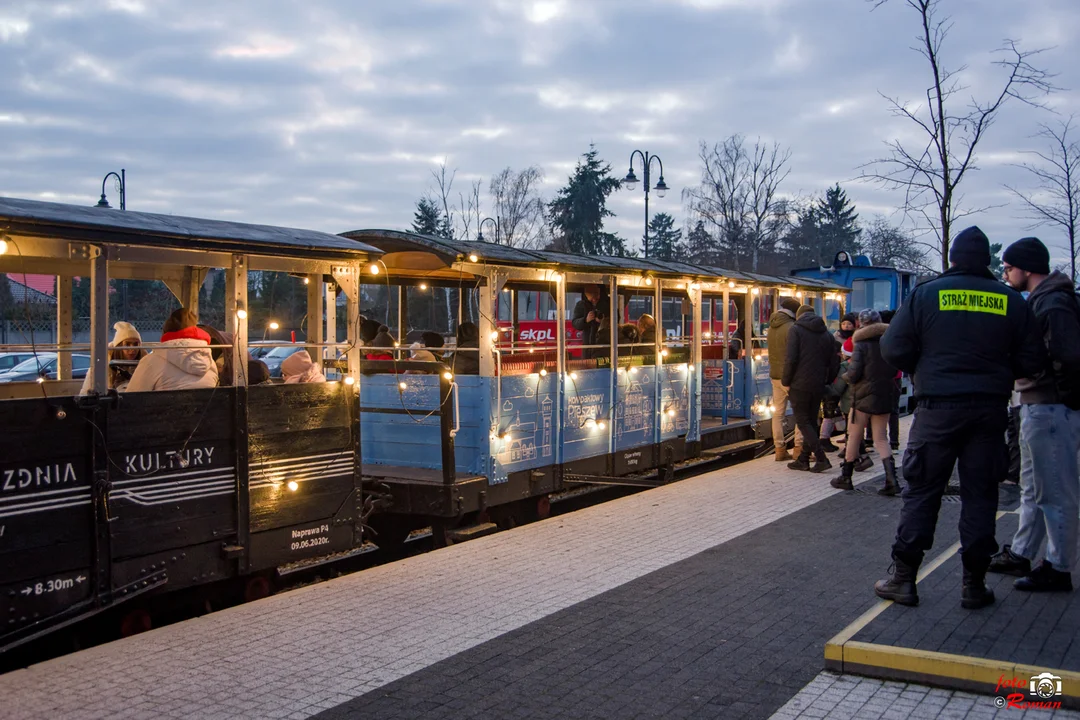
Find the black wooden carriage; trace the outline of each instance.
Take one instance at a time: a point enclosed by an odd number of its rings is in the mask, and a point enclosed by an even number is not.
[[[4,648],[151,591],[170,591],[240,576],[256,577],[271,568],[354,552],[362,545],[360,439],[356,398],[359,358],[356,348],[357,275],[378,250],[340,237],[307,231],[0,198],[0,228],[9,251],[0,256],[1,271],[46,273],[58,276],[58,343],[32,351],[57,350],[61,359],[58,380],[0,384],[0,641]],[[243,370],[210,389],[118,394],[105,388],[108,278],[161,279],[187,307],[197,311],[199,287],[208,268],[226,268],[226,314],[235,369],[247,355],[247,270],[282,270],[308,278],[308,350],[318,361],[341,354],[343,380],[324,384],[247,386]],[[71,379],[70,354],[81,347],[71,342],[70,285],[72,276],[92,279],[92,330],[88,349],[93,359],[89,395],[77,395],[81,381]],[[348,335],[338,343],[335,294],[339,287],[347,297]]]

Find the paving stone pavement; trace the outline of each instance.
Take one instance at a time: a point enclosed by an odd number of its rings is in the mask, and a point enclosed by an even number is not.
[[[750,532],[838,493],[823,476],[792,472],[767,457],[576,512],[187,621],[0,676],[3,712],[19,718],[162,717],[306,717],[384,686],[462,652]],[[747,627],[764,634],[771,624],[767,612],[759,608]],[[761,596],[748,592],[738,601],[752,609]]]
[[[998,709],[994,703],[994,697],[900,682],[884,681],[823,671],[800,692],[771,716],[771,720],[934,720],[990,720],[995,718],[1025,720],[1080,720],[1080,712],[1065,710],[1050,711],[1033,709],[1024,711],[1006,708]]]
[[[767,718],[816,677],[824,666],[823,644],[878,601],[871,586],[885,571],[901,503],[898,499],[855,493],[831,497],[760,528],[451,657],[319,715],[324,720],[359,717],[385,720],[408,718]],[[943,505],[936,550],[943,551],[956,540],[959,503]],[[958,604],[959,585],[946,592]]]

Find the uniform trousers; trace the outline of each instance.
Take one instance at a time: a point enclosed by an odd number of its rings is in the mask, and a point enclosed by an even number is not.
[[[979,398],[971,400],[919,400],[903,460],[903,475],[907,484],[903,491],[903,508],[893,548],[893,556],[918,567],[926,551],[932,548],[942,498],[955,466],[959,464],[961,515],[959,523],[962,559],[965,569],[984,573],[998,547],[995,538],[998,485],[1006,470],[1005,432],[1007,423],[1007,402]]]

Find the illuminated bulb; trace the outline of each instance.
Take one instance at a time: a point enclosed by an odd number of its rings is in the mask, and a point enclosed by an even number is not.
[[[368,267],[370,274],[374,275],[378,275],[380,271],[379,265],[377,263],[373,263]]]
[[[661,354],[662,357],[667,357],[668,355],[669,354],[667,349],[665,348],[666,349],[662,349],[660,354]]]
[[[632,367],[629,369],[629,373],[632,375],[636,374],[637,373],[637,369],[636,367]]]
[[[247,318],[247,312],[244,308],[239,308],[236,312],[237,317],[242,320]]]
[[[561,275],[557,272],[552,272],[550,278],[551,280],[557,282],[561,279]]]
[[[704,332],[703,335],[704,338],[709,338],[711,337],[711,333],[709,332]]]
[[[734,281],[729,281],[728,284],[729,288],[734,288],[736,284]]]
[[[39,384],[43,384],[45,380],[45,378],[40,376],[36,379],[36,382]]]
[[[646,277],[645,280],[646,285],[651,286],[653,283],[653,279],[650,277]]]
[[[494,342],[499,340],[500,334],[498,330],[494,330],[496,331],[492,331],[490,335],[490,339]]]
[[[287,484],[288,490],[295,492],[299,486],[296,480],[290,480]]]
[[[528,352],[531,354],[535,352],[534,348],[533,347],[529,347]]]
[[[597,424],[598,429],[602,431],[606,429],[606,423],[603,421],[599,421]]]
[[[400,343],[397,341],[394,342],[394,347],[396,348],[400,347]]]
[[[597,427],[597,421],[593,418],[588,418],[585,422],[585,427],[595,430]]]
[[[427,285],[426,283],[422,283],[419,285],[419,289],[422,291],[426,290],[428,286]]]
[[[761,354],[757,354],[753,356],[755,361],[759,361],[762,359],[762,355]]]
[[[502,440],[507,443],[508,443],[512,440],[512,436],[510,432],[506,432],[502,437]]]
[[[310,278],[306,277],[304,278],[303,279],[303,284],[308,285],[310,284]]]
[[[681,283],[677,285],[677,289],[684,289],[685,287],[685,285]]]
[[[754,295],[758,295],[759,293],[759,289],[757,288],[753,288],[750,292]]]
[[[347,386],[351,386],[355,384],[355,378],[351,376],[346,376],[344,380],[344,381]]]
[[[667,415],[672,418],[676,417],[676,412],[674,409],[670,409],[667,411]]]
[[[453,374],[449,371],[448,371],[443,374],[443,378],[449,381],[453,380]]]
[[[403,381],[399,383],[399,389],[403,391],[407,389],[407,384]]]
[[[538,374],[543,377],[547,375],[547,372],[545,368],[541,368]]]
[[[478,255],[474,253],[473,253],[469,255],[469,261],[473,263],[477,263],[479,259]]]
[[[0,239],[0,256],[6,253],[8,248],[8,244],[6,240]]]
[[[775,413],[775,406],[771,404],[769,405],[768,406],[768,411],[771,413]]]
[[[690,365],[688,364],[684,364],[682,367],[683,371],[685,372],[689,372],[690,368]]]
[[[799,291],[795,293],[795,297],[800,299],[803,297],[803,293],[800,291]]]
[[[576,372],[571,372],[570,374],[569,372],[569,377],[571,380],[575,380],[577,379],[577,375]]]
[[[272,330],[276,330],[280,327],[279,323],[275,321],[271,321],[268,326],[268,328]]]

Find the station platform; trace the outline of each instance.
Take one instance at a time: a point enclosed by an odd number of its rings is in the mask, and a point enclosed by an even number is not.
[[[885,571],[901,500],[877,496],[873,470],[858,477],[866,482],[848,493],[831,489],[828,474],[797,473],[765,457],[588,508],[155,630],[0,676],[0,716],[18,718],[472,718],[717,718],[928,717],[1021,717],[1014,711],[996,709],[992,696],[834,674],[825,670],[823,647],[880,605],[871,586]],[[927,618],[940,595],[939,623],[955,622],[948,605],[959,607],[959,586],[940,574],[942,586],[920,585]],[[943,502],[936,553],[946,553],[957,540],[958,502]],[[1080,717],[1063,710],[1037,717]]]

